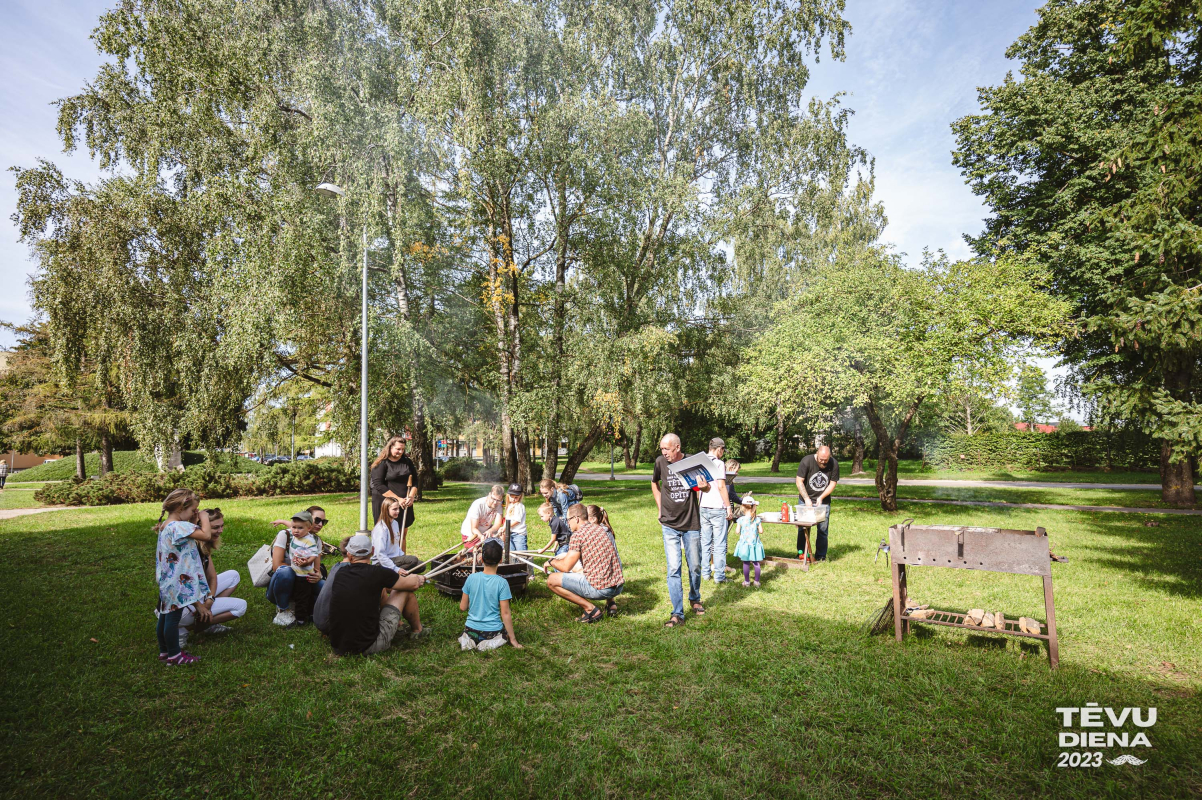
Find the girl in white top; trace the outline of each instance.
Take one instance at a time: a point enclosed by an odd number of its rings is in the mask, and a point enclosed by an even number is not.
[[[501,511],[505,490],[501,485],[493,485],[488,495],[473,502],[461,526],[461,537],[466,548],[471,549],[490,537],[495,536],[504,523]]]
[[[405,555],[404,549],[406,544],[407,530],[402,531],[398,521],[402,510],[400,500],[394,497],[385,496],[381,503],[379,519],[371,532],[373,551],[371,563],[399,572],[400,568],[395,562]]]
[[[523,502],[524,490],[517,482],[509,485],[504,517],[510,524],[510,550],[525,551],[527,547],[526,509]]]

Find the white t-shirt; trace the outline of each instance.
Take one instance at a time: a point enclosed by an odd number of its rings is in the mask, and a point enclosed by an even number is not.
[[[511,522],[510,530],[511,534],[518,535],[524,535],[527,533],[526,522],[526,509],[523,502],[516,502],[511,504],[506,510],[505,515],[505,519]]]
[[[712,463],[709,470],[713,479],[710,483],[710,488],[701,494],[700,508],[712,509],[726,509],[728,504],[724,502],[715,481],[725,479],[725,471],[724,462],[710,455],[709,459]]]
[[[479,521],[476,527],[482,530],[486,530],[492,526],[500,509],[489,509],[488,504],[490,497],[486,496],[473,501],[461,526],[461,536],[465,541],[473,537],[473,521]]]

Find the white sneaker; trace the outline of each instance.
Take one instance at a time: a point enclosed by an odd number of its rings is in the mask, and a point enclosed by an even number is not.
[[[476,644],[466,632],[459,637],[458,641],[461,647],[461,651],[476,650]]]
[[[507,644],[507,640],[503,636],[498,636],[491,639],[483,640],[478,643],[476,647],[477,651],[487,651],[497,649]]]
[[[293,613],[290,609],[285,609],[278,612],[273,621],[274,624],[285,627],[289,626],[295,623],[295,617]]]
[[[189,634],[189,629],[185,628],[178,628],[178,640],[180,649],[182,650],[186,647]]]
[[[214,624],[205,629],[206,634],[220,634],[229,632],[231,628],[223,624]]]

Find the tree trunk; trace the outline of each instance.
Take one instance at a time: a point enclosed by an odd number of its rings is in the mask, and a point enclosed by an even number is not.
[[[605,424],[601,423],[594,426],[569,455],[559,480],[563,483],[569,483],[573,481],[580,466],[603,435],[606,429]]]
[[[897,482],[898,454],[907,434],[909,425],[924,399],[920,394],[912,403],[901,423],[896,435],[890,436],[873,400],[868,401],[865,412],[878,441],[878,458],[875,479],[882,510],[889,512],[897,512]]]
[[[633,448],[633,454],[634,466],[636,469],[640,460],[643,426],[641,421],[636,424],[636,430]]]
[[[418,490],[417,497],[421,498],[424,490],[436,489],[435,462],[433,448],[433,441],[427,430],[424,405],[415,390],[412,394],[414,419],[411,432],[415,466],[417,471],[415,482]]]
[[[631,443],[629,437],[623,429],[621,437],[623,462],[627,470],[631,470],[635,468],[635,460],[631,452]]]
[[[526,493],[533,493],[534,487],[531,478],[531,471],[529,455],[529,441],[524,431],[514,430],[514,450],[517,454],[515,474],[509,479],[522,485]]]
[[[86,470],[85,454],[83,449],[82,440],[77,437],[75,445],[76,469],[76,476],[79,480],[83,480],[87,477]]]
[[[863,464],[865,453],[865,449],[861,419],[859,411],[853,411],[854,427],[854,437],[852,475],[860,474],[864,472]]]
[[[780,463],[783,455],[785,425],[781,406],[781,402],[778,397],[776,404],[776,444],[770,470],[774,473],[780,472]]]
[[[99,472],[101,478],[113,471],[113,458],[111,437],[108,431],[102,431],[100,439],[100,463]]]
[[[1176,507],[1192,507],[1196,504],[1194,471],[1190,458],[1183,454],[1176,463],[1172,463],[1173,447],[1169,441],[1162,440],[1161,447],[1160,472],[1162,487],[1162,497],[1165,502]]]

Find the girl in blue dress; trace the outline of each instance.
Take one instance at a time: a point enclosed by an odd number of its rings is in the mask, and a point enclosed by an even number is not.
[[[749,581],[751,567],[754,566],[755,572],[754,586],[760,589],[761,563],[765,555],[760,537],[762,522],[757,513],[758,501],[748,493],[741,500],[743,514],[737,521],[738,542],[735,551],[735,556],[743,561],[743,588],[752,585]]]

